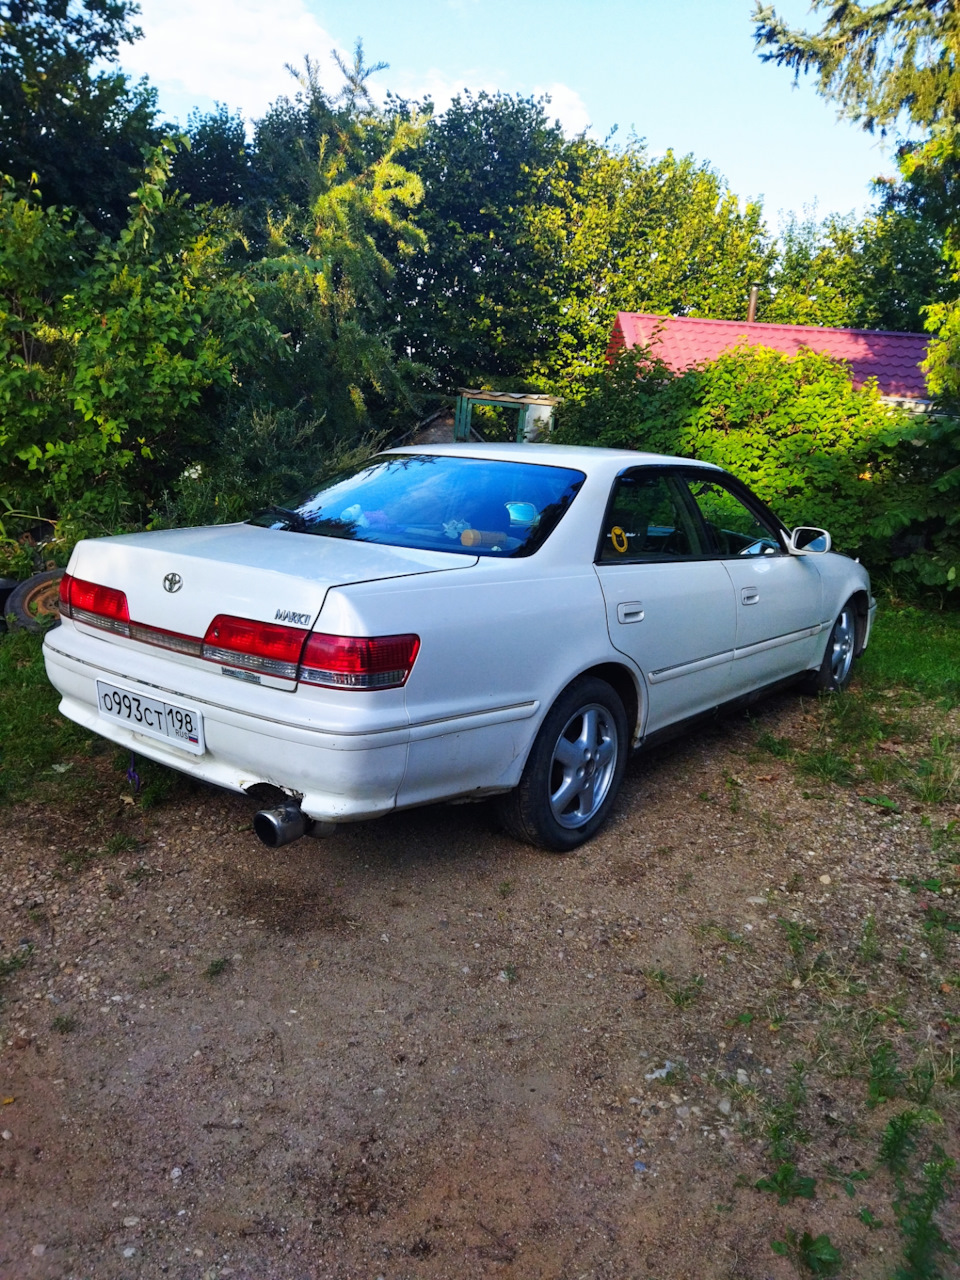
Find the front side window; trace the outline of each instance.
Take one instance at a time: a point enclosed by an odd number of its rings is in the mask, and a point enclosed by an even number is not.
[[[704,520],[712,546],[710,550],[712,554],[724,558],[782,554],[782,549],[774,526],[764,521],[737,496],[716,479],[704,480],[688,477],[689,490]]]
[[[586,479],[581,471],[549,465],[425,454],[421,455],[382,455],[332,479],[303,496],[290,507],[270,506],[253,517],[250,524],[299,533],[412,548],[494,557],[527,556],[538,549],[554,529]]]
[[[618,477],[614,486],[602,535],[599,558],[602,563],[673,560],[706,555],[700,529],[677,477],[661,472],[637,470]]]

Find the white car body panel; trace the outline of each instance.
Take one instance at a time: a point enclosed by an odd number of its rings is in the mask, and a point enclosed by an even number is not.
[[[661,563],[626,564],[606,563],[595,566],[606,601],[607,622],[611,641],[617,649],[631,657],[647,681],[647,717],[644,729],[649,732],[713,707],[722,699],[735,652],[736,614],[729,577],[720,561],[700,561],[681,565]]]
[[[201,638],[215,614],[286,623],[338,636],[418,635],[421,647],[405,686],[374,691],[321,687],[265,675],[257,684],[226,678],[217,663],[103,632],[68,618],[45,638],[45,658],[65,715],[126,748],[236,791],[266,782],[298,797],[310,818],[339,823],[441,799],[472,798],[516,787],[539,727],[562,691],[581,674],[604,666],[618,668],[636,693],[635,740],[749,690],[820,665],[834,617],[851,595],[870,592],[861,566],[835,553],[631,564],[595,563],[599,534],[614,479],[624,469],[689,461],[620,451],[540,445],[466,445],[413,448],[391,452],[495,459],[580,469],[587,478],[557,527],[534,554],[516,559],[419,550],[243,525],[128,535],[78,544],[67,572],[126,592],[132,620]],[[206,750],[194,756],[99,713],[96,680],[201,710]],[[163,579],[173,572],[183,580],[175,594],[164,590]]]

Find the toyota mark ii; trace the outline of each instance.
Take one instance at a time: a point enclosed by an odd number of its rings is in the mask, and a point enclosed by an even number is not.
[[[841,689],[868,640],[874,606],[865,569],[831,549],[823,529],[788,529],[737,480],[712,465],[644,453],[563,446],[470,444],[394,449],[322,484],[289,507],[269,507],[245,523],[123,535],[78,543],[61,584],[61,625],[44,638],[45,660],[66,716],[126,748],[214,784],[258,796],[267,786],[282,802],[257,814],[254,829],[269,844],[427,802],[494,797],[508,832],[542,847],[565,852],[589,838],[609,815],[630,751],[721,705],[793,679],[813,690]]]

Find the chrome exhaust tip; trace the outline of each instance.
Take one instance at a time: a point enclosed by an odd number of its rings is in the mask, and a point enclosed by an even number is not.
[[[261,841],[270,848],[276,848],[290,843],[309,833],[313,823],[293,801],[276,808],[258,811],[253,818],[254,832]]]

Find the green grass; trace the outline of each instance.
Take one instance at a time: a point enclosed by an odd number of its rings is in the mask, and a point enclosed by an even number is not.
[[[873,688],[890,689],[897,686],[912,689],[929,697],[947,698],[953,704],[960,702],[960,612],[941,613],[912,607],[895,608],[881,601],[868,647],[858,665],[857,672],[862,681]]]
[[[0,802],[13,802],[35,789],[39,782],[53,782],[71,776],[53,771],[51,766],[63,763],[65,758],[80,751],[89,737],[80,727],[60,716],[57,710],[59,695],[46,678],[41,649],[41,636],[17,630],[0,636]]]

